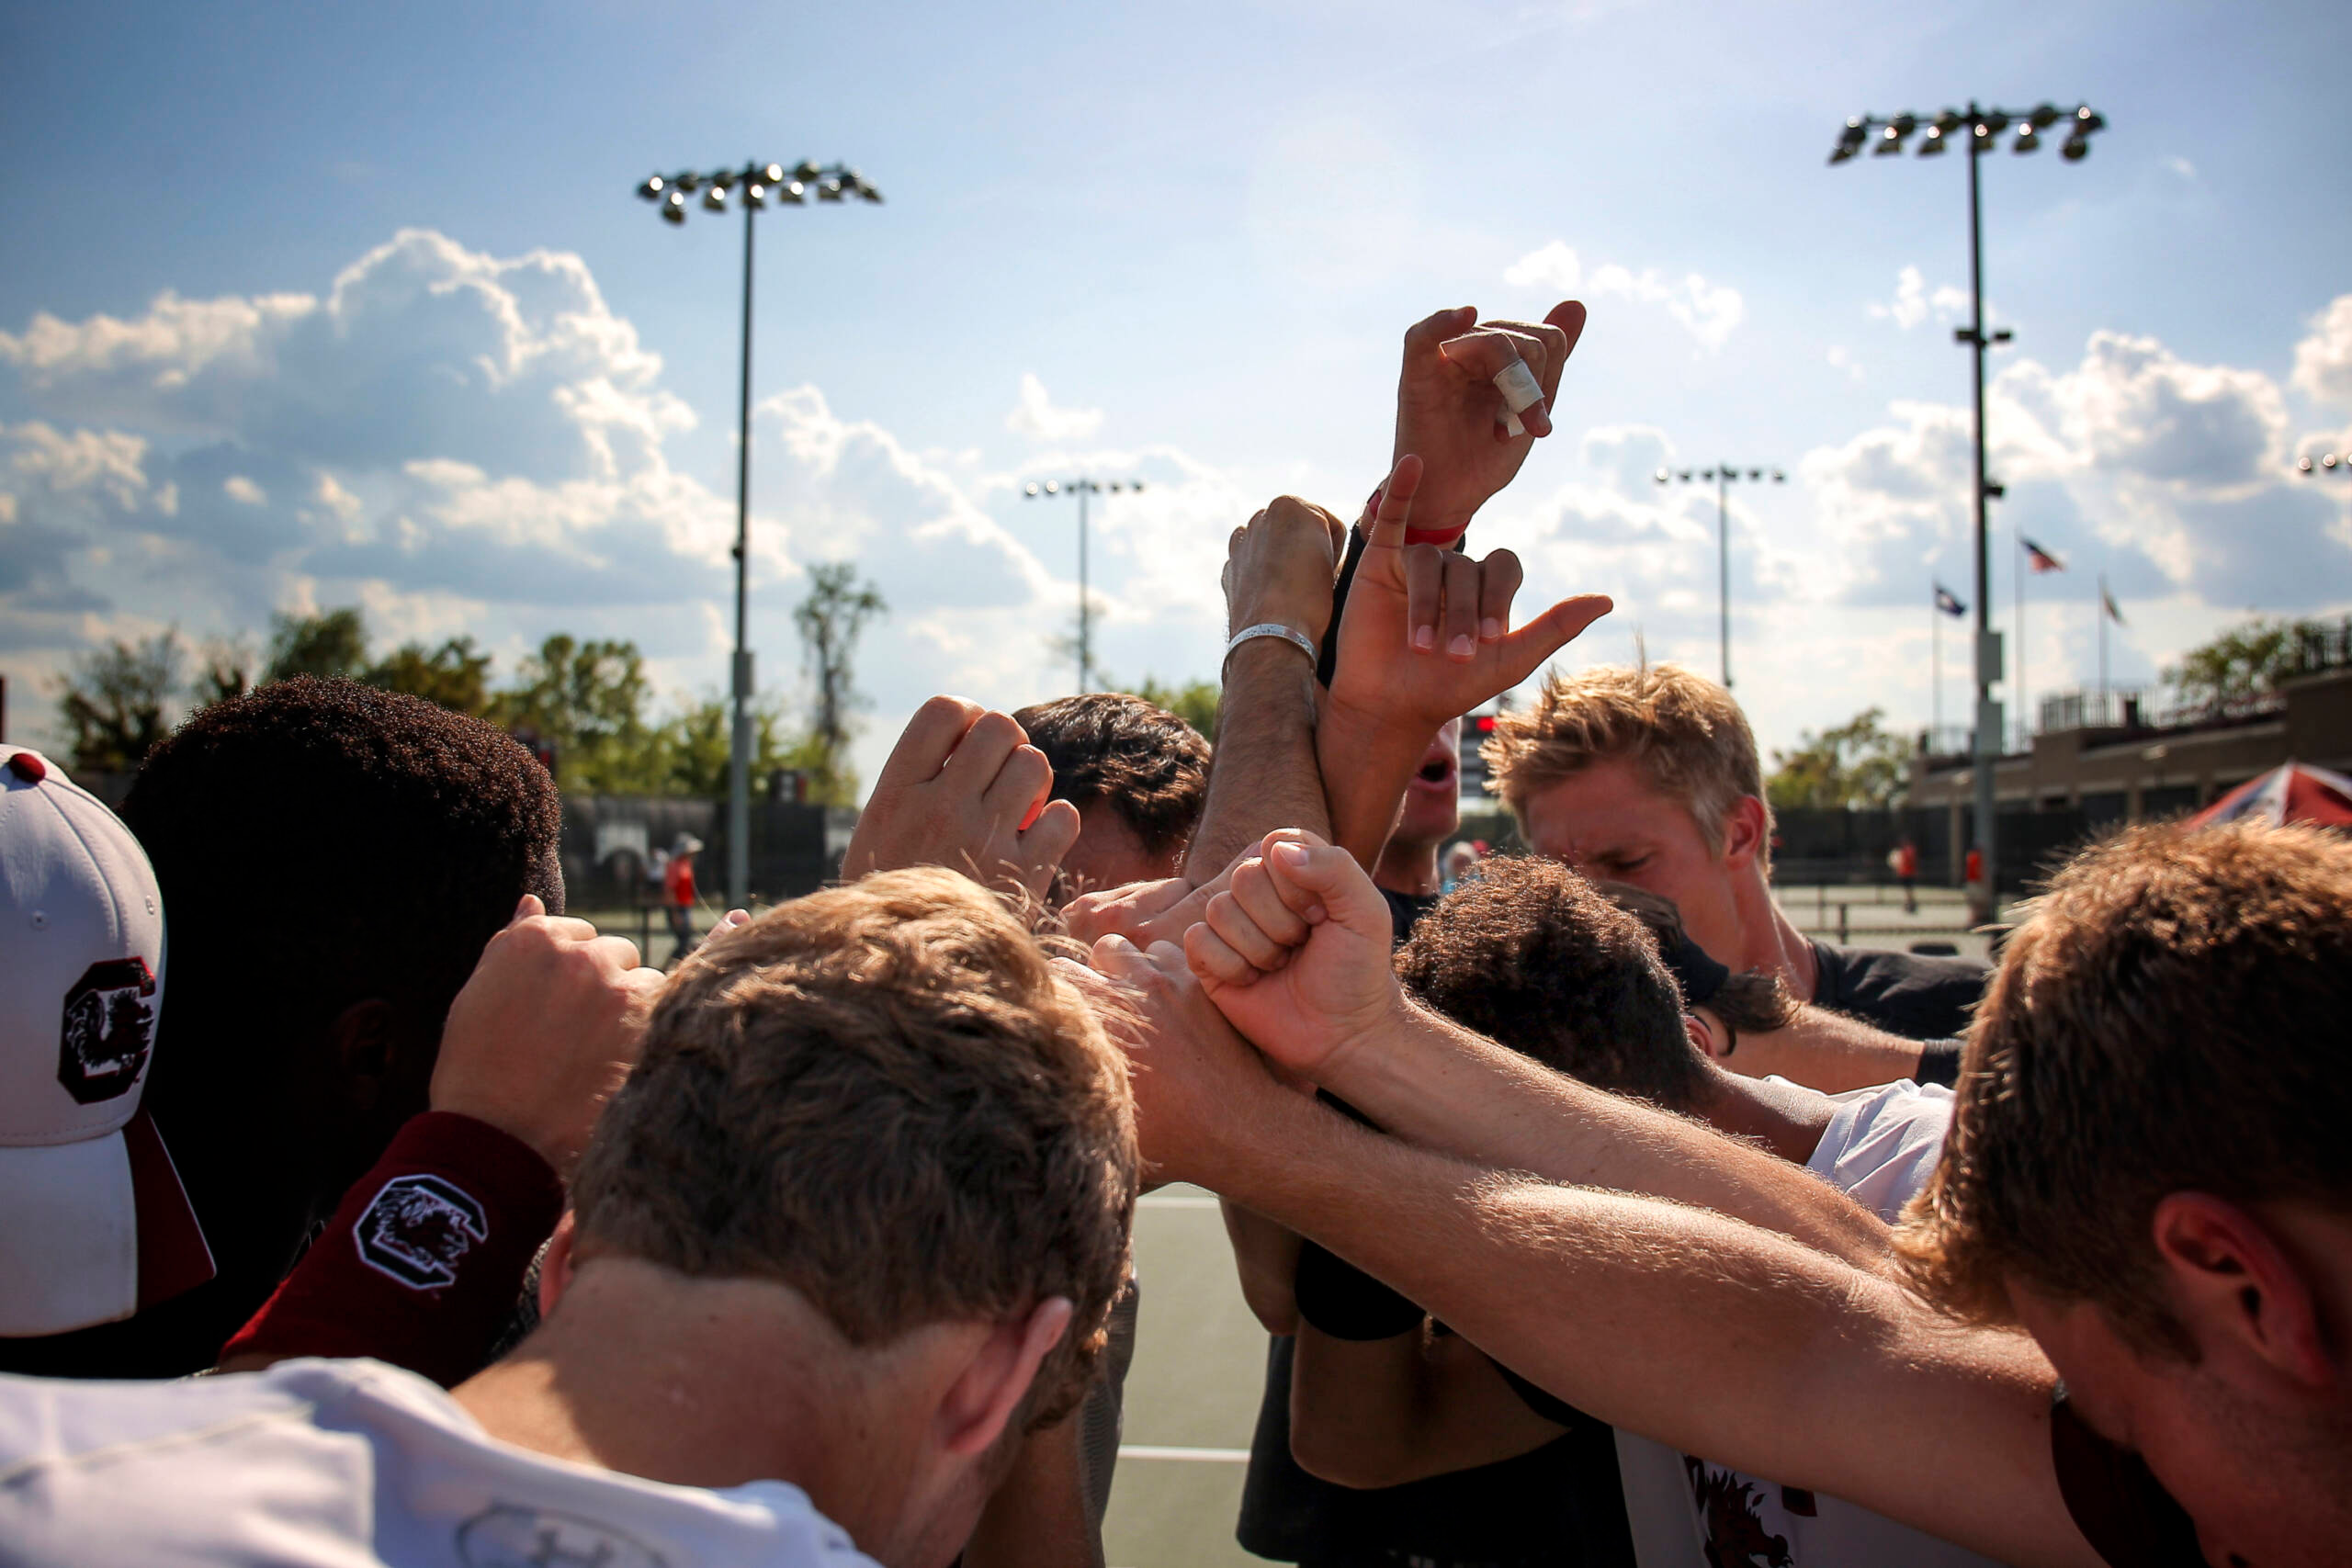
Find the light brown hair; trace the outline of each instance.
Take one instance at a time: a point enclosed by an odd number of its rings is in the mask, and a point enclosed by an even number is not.
[[[1493,734],[1482,746],[1491,792],[1501,796],[1524,829],[1525,804],[1532,794],[1602,761],[1631,760],[1652,788],[1679,802],[1690,811],[1712,852],[1722,852],[1724,818],[1743,795],[1764,798],[1763,779],[1752,731],[1728,691],[1681,666],[1600,666],[1546,676],[1532,710],[1499,714]],[[1769,838],[1758,857],[1769,869]]]
[[[2009,1321],[2012,1280],[2062,1302],[2090,1302],[2140,1348],[2192,1356],[2194,1348],[2165,1307],[2151,1227],[2155,1204],[2169,1192],[2196,1190],[2243,1204],[2287,1197],[2343,1208],[2352,1204],[2352,1080],[2334,1046],[2352,1012],[2352,841],[2315,828],[2244,825],[2195,830],[2167,825],[2131,829],[2086,851],[2060,871],[2007,945],[1965,1047],[1951,1131],[1934,1178],[1906,1210],[1896,1245],[1915,1285],[1951,1314],[1974,1322]]]
[[[1138,1160],[1124,1064],[1079,991],[1053,972],[1045,949],[997,897],[951,871],[929,866],[886,873],[792,901],[740,929],[715,932],[677,972],[652,1015],[641,1061],[602,1120],[573,1187],[582,1250],[625,1253],[693,1276],[767,1278],[793,1287],[855,1346],[881,1345],[929,1322],[1003,1319],[1054,1295],[1073,1301],[1072,1325],[1041,1367],[1028,1405],[1033,1427],[1057,1420],[1084,1392],[1125,1266]]]
[[[1210,744],[1182,717],[1136,695],[1093,692],[1026,707],[1012,716],[1053,768],[1052,796],[1081,807],[1100,800],[1133,830],[1148,852],[1158,857],[1185,847],[1205,807]]]

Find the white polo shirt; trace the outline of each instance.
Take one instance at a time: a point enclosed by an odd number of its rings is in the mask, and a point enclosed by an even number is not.
[[[92,1382],[0,1377],[0,1560],[14,1565],[266,1563],[341,1568],[519,1568],[523,1563],[605,1568],[684,1568],[685,1564],[755,1562],[786,1568],[875,1568],[842,1529],[817,1512],[799,1487],[770,1480],[718,1491],[662,1484],[544,1456],[493,1439],[436,1384],[376,1360],[296,1359],[258,1373],[162,1382]]]

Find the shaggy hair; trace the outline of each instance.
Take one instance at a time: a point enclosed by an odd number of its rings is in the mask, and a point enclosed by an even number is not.
[[[1156,856],[1180,850],[1189,841],[1205,805],[1211,747],[1184,719],[1138,696],[1092,692],[1021,709],[1012,716],[1053,768],[1052,796],[1082,807],[1098,800],[1107,805],[1136,834],[1147,852]]]

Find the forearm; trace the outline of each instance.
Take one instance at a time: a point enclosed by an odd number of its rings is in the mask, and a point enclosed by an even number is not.
[[[1276,828],[1297,827],[1325,835],[1330,827],[1316,752],[1317,691],[1313,668],[1297,649],[1281,638],[1259,637],[1235,649],[1227,665],[1208,790],[1202,818],[1187,850],[1184,871],[1196,885],[1216,875],[1245,850]]]
[[[1220,1148],[1215,1184],[1414,1297],[1490,1355],[1593,1416],[1730,1466],[1848,1498],[2015,1564],[2097,1564],[2069,1521],[2048,1465],[2047,1402],[2052,1377],[2028,1340],[1944,1325],[1894,1286],[1779,1236],[1715,1215],[1620,1194],[1544,1186],[1376,1137],[1317,1107],[1268,1102]]]
[[[1364,712],[1336,700],[1325,701],[1316,727],[1316,749],[1330,824],[1329,840],[1345,849],[1369,872],[1375,866],[1394,826],[1399,804],[1431,740],[1411,723],[1383,722],[1379,715]]]
[[[1407,1003],[1380,1034],[1336,1054],[1325,1069],[1326,1086],[1396,1137],[1483,1166],[1526,1171],[1544,1178],[1698,1205],[1784,1235],[1859,1267],[1879,1270],[1889,1259],[1887,1229],[1877,1218],[1804,1169],[1690,1120],[1596,1089]]]
[[[1730,1054],[1720,1058],[1723,1066],[1754,1078],[1776,1075],[1825,1093],[1840,1093],[1916,1077],[1919,1066],[1920,1043],[1892,1034],[1847,1015],[1808,1005],[1785,1027],[1767,1032],[1742,1032]]]
[[[1350,1341],[1330,1337],[1302,1322],[1294,1359],[1291,1423],[1294,1459],[1309,1472],[1338,1484],[1360,1488],[1385,1487],[1501,1461],[1532,1450],[1559,1435],[1561,1427],[1534,1414],[1507,1385],[1484,1354],[1455,1335],[1425,1341],[1421,1330],[1381,1341]]]

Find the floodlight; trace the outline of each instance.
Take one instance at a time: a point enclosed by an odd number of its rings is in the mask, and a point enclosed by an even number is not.
[[[1040,494],[1040,486],[1035,482],[1029,482],[1024,487],[1024,495],[1034,498]]]
[[[1061,487],[1057,481],[1049,480],[1045,483],[1044,490],[1046,494],[1055,494],[1059,492]]]
[[[661,211],[665,220],[673,223],[683,223],[685,216],[685,194],[673,186],[663,201]]]
[[[2076,162],[2086,156],[2089,147],[2088,141],[2077,131],[2068,137],[2061,148],[2061,155],[2066,161]]]
[[[1786,477],[1784,471],[1775,468],[1771,475],[1772,482],[1779,483],[1785,482]]]
[[[638,194],[649,200],[658,200],[665,187],[665,181],[658,175],[650,177],[638,187]]]
[[[2061,118],[2061,112],[2053,106],[2046,102],[2034,108],[2026,118],[2036,131],[2049,129]]]
[[[704,194],[702,205],[707,210],[723,213],[727,206],[727,187],[715,183]]]
[[[2313,461],[2310,457],[2305,456],[2299,458],[2297,464],[2298,468],[2304,473],[2311,473],[2313,468]]]
[[[670,183],[676,189],[689,195],[698,188],[701,182],[699,176],[691,171],[686,171],[673,176]]]
[[[735,177],[730,172],[721,170],[709,176],[709,183],[717,190],[723,193],[731,189]]]
[[[784,204],[803,204],[805,200],[805,187],[797,179],[790,179],[778,184],[774,193],[777,202]]]
[[[753,209],[764,209],[766,187],[762,184],[755,181],[746,186],[745,192],[745,200],[747,205]]]
[[[1692,470],[1689,469],[1682,469],[1679,474],[1680,480],[1689,481],[1692,477]]]
[[[810,161],[803,160],[794,170],[794,177],[804,182],[814,180],[821,172],[819,166]]]
[[[1931,124],[1924,130],[1921,144],[1917,151],[1918,155],[1923,157],[1939,155],[1947,150],[1946,130],[1939,124]]]
[[[1656,481],[1660,484],[1667,484],[1671,477],[1668,469],[1661,468],[1656,470],[1654,477]]]
[[[1984,129],[1980,133],[1989,138],[1997,136],[2008,128],[2012,117],[2000,111],[1995,110],[1984,113],[1979,122]]]
[[[2339,461],[2338,456],[2334,453],[2329,453],[2323,456],[2321,465],[2324,468],[2332,469],[2337,466]]]
[[[1902,152],[1905,140],[1917,126],[1916,118],[1905,113],[1884,125],[1874,151],[1875,155],[1889,155]]]
[[[2031,152],[2040,146],[2040,138],[2036,129],[2030,121],[2020,125],[2013,143],[2012,152],[2020,154]]]
[[[1867,128],[1860,118],[1849,118],[1841,131],[1837,145],[1829,158],[1830,164],[1834,165],[1849,160],[1858,154],[1867,136]]]
[[[771,186],[780,185],[784,178],[784,172],[780,165],[771,163],[759,171],[760,177],[764,184]]]
[[[1748,478],[1751,482],[1760,482],[1764,477],[1762,468],[1751,468],[1748,472]]]
[[[818,185],[818,196],[820,202],[838,202],[842,200],[843,192],[841,181],[835,178],[826,178]]]

